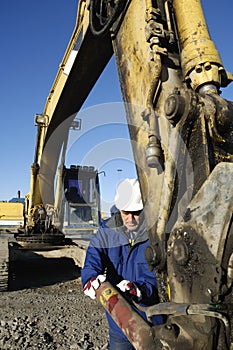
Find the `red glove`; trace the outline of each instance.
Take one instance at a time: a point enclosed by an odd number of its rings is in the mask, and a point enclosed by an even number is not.
[[[125,293],[126,299],[130,299],[136,302],[139,302],[142,298],[142,294],[140,290],[136,285],[136,284],[130,281],[126,280],[122,280],[121,282],[116,285],[121,291]]]
[[[96,297],[96,289],[98,289],[101,283],[105,281],[106,279],[107,278],[103,275],[98,275],[96,278],[92,278],[84,285],[83,290],[84,294],[88,296],[92,299],[95,299]]]

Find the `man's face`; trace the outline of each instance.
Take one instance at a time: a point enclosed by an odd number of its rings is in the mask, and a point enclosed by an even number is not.
[[[135,211],[129,212],[131,211],[124,211],[122,210],[120,211],[124,226],[129,230],[132,231],[136,231],[139,226],[142,220],[142,215],[139,215],[143,212],[141,211]]]

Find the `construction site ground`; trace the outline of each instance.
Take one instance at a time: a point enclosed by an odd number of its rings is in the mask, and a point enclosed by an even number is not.
[[[11,265],[11,276],[8,291],[1,293],[0,302],[0,350],[41,349],[45,350],[49,349],[56,350],[86,349],[99,350],[108,348],[108,329],[104,310],[98,301],[90,299],[83,294],[80,276],[80,266],[82,266],[88,241],[80,239],[74,241],[71,246],[67,246],[62,249],[40,252],[33,252],[28,251],[20,252],[25,259],[15,259]]]

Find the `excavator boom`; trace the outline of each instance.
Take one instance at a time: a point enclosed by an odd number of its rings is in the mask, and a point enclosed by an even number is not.
[[[113,49],[119,76],[133,151],[145,207],[145,214],[150,237],[150,245],[146,252],[147,261],[157,280],[161,304],[147,310],[148,317],[161,312],[167,317],[166,325],[154,328],[155,342],[159,348],[177,349],[229,349],[232,342],[232,315],[230,311],[232,307],[232,207],[233,201],[231,185],[233,177],[232,155],[232,129],[233,103],[220,97],[221,89],[227,86],[232,80],[232,74],[226,71],[214,43],[210,37],[200,1],[187,0],[159,1],[146,0],[116,1],[113,6],[107,1],[94,1],[90,2],[90,27],[97,40],[107,33],[111,33]]]

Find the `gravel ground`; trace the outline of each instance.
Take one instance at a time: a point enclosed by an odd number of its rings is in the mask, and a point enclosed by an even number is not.
[[[99,350],[108,348],[108,332],[107,323],[103,307],[95,299],[94,301],[83,295],[80,277],[80,270],[66,261],[62,262],[60,260],[58,266],[54,261],[53,266],[32,263],[15,267],[13,276],[14,277],[10,284],[11,291],[1,293],[0,300],[0,350],[43,349],[59,350],[74,349],[86,349]]]
[[[82,291],[80,276],[80,270],[74,263],[72,259],[46,259],[42,258],[35,261],[15,264],[11,270],[10,291],[1,293],[0,298],[0,350],[73,350],[100,350],[108,349],[108,328],[104,310],[98,301],[89,299]],[[232,303],[232,293],[230,299],[229,303]]]

